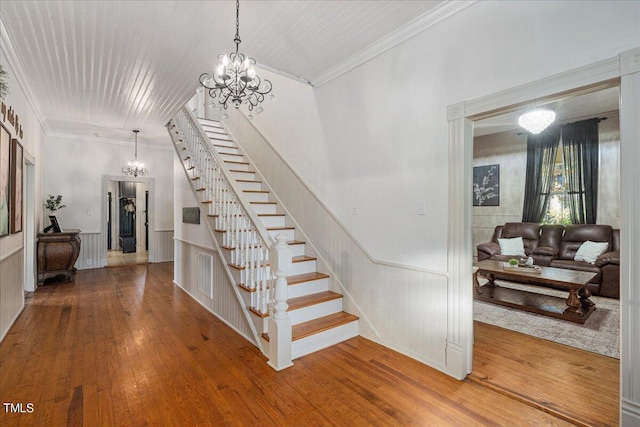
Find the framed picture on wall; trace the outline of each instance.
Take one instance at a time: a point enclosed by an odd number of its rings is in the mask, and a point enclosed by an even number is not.
[[[7,129],[0,124],[0,237],[3,237],[9,234],[10,230],[10,192],[11,186],[10,159],[11,135]]]
[[[480,166],[473,168],[473,206],[500,206],[500,167],[499,163],[494,165]]]
[[[22,232],[23,222],[23,148],[16,138],[12,140],[11,161],[11,174],[12,182],[10,198],[10,226],[12,234]]]

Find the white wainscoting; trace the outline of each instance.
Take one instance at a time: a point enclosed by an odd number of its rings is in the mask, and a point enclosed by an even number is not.
[[[445,351],[447,332],[447,291],[447,272],[434,271],[375,260],[356,240],[329,209],[315,197],[308,187],[243,115],[234,111],[225,123],[229,131],[245,152],[283,206],[291,215],[304,240],[313,247],[324,267],[318,268],[333,277],[332,288],[345,296],[345,310],[360,316],[360,334],[441,370],[445,371]]]
[[[24,282],[23,269],[23,261],[24,251],[22,247],[6,255],[1,261],[0,259],[0,341],[2,341],[10,328],[24,307],[24,291],[23,286]]]
[[[156,244],[154,262],[166,262],[174,260],[174,230],[155,230],[155,246]]]
[[[81,244],[80,247],[80,253],[74,267],[79,270],[97,268],[101,268],[101,259],[103,251],[102,248],[103,241],[100,232],[89,232],[85,233],[80,233]]]
[[[174,282],[188,293],[191,297],[253,344],[256,345],[248,321],[232,287],[234,285],[230,282],[218,253],[215,249],[209,248],[176,238],[175,239]],[[198,257],[203,253],[213,256],[212,274],[213,278],[212,291],[213,298],[198,289]]]

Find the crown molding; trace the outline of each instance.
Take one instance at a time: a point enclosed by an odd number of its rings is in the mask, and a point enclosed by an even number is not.
[[[271,67],[261,63],[257,63],[256,66],[258,68],[284,77],[289,79],[308,85],[312,85],[309,81],[281,70]]]
[[[32,109],[46,136],[49,134],[49,130],[47,126],[42,113],[35,100],[32,90],[22,66],[18,58],[16,51],[1,17],[0,18],[0,47],[2,52],[3,52],[9,66],[14,74],[14,78],[22,90],[28,103]]]
[[[324,72],[310,79],[311,86],[319,87],[344,74],[365,63],[379,55],[407,40],[430,27],[476,3],[479,0],[456,0],[443,2],[431,10],[411,21],[406,25],[390,34],[379,41],[352,56]]]

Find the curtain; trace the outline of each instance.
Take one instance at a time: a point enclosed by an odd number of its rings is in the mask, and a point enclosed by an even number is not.
[[[565,184],[567,191],[568,203],[572,224],[596,224],[597,206],[598,175],[599,171],[598,162],[599,143],[598,126],[598,119],[596,118],[562,126],[562,140],[565,170],[564,175],[566,180]]]
[[[557,127],[549,128],[537,135],[529,134],[527,138],[527,159],[525,189],[522,220],[524,222],[528,222],[541,223],[545,214],[549,200],[549,194],[553,176],[553,171],[556,160],[556,156],[560,138],[560,129]]]

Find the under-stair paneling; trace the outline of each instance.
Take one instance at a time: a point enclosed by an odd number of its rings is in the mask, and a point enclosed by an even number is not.
[[[79,270],[86,269],[99,268],[100,266],[102,252],[101,247],[103,241],[99,232],[94,232],[92,233],[80,233],[81,244],[80,247],[80,253],[74,267]]]
[[[155,262],[165,262],[174,260],[174,230],[155,230]]]
[[[233,290],[233,285],[225,272],[223,263],[215,250],[175,238],[176,254],[174,263],[175,267],[174,275],[176,284],[182,288],[198,302],[251,342],[257,345],[253,338],[253,334],[249,326],[244,312]],[[213,257],[212,273],[213,280],[211,293],[213,297],[201,291],[198,286],[198,263],[199,255],[204,253]]]
[[[23,260],[24,252],[23,248],[20,248],[0,259],[0,341],[2,340],[17,317],[21,312],[24,307],[24,291],[23,286],[24,282],[23,269]]]
[[[331,271],[326,272],[334,277],[331,290],[344,294],[344,310],[360,316],[360,334],[427,363],[439,369],[444,369],[444,352],[447,330],[445,321],[447,305],[447,272],[425,270],[376,261],[365,251],[336,218],[311,192],[298,176],[242,114],[231,112],[230,117],[225,123],[230,132],[254,164],[297,223],[302,239],[312,246]]]

